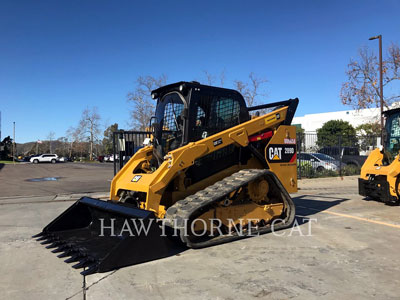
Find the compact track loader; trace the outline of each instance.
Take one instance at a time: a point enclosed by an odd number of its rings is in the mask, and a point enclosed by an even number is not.
[[[393,109],[384,112],[385,119],[384,138],[384,146],[380,149],[378,148],[372,151],[363,165],[361,169],[361,172],[359,180],[359,194],[389,204],[400,204],[400,157],[399,153],[400,149],[400,109]]]
[[[156,111],[151,123],[152,133],[151,145],[140,149],[112,179],[109,202],[85,197],[79,200],[35,236],[61,257],[67,257],[66,262],[75,263],[74,268],[84,268],[83,275],[106,271],[125,266],[144,262],[172,255],[184,247],[199,248],[218,244],[257,234],[290,227],[294,220],[295,208],[289,193],[297,191],[296,136],[295,127],[290,125],[298,104],[298,98],[248,108],[241,94],[234,90],[207,86],[194,82],[178,82],[153,91],[151,97],[157,101]]]

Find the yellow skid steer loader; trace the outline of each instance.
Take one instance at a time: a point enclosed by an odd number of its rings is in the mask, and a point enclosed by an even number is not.
[[[400,157],[399,153],[400,149],[400,109],[393,109],[384,112],[385,119],[384,138],[384,147],[375,149],[371,152],[361,169],[361,174],[359,180],[359,194],[389,204],[400,204]]]
[[[151,95],[157,102],[156,110],[151,125],[152,131],[152,144],[137,151],[112,180],[109,201],[105,201],[84,197],[79,200],[43,229],[36,237],[61,257],[67,257],[66,262],[75,263],[74,268],[84,268],[83,275],[107,271],[124,266],[136,264],[172,255],[178,251],[180,246],[198,248],[219,244],[256,234],[264,233],[289,227],[294,222],[295,208],[289,193],[297,190],[296,136],[295,127],[290,125],[298,104],[298,98],[248,108],[241,94],[234,90],[203,85],[196,82],[179,82],[154,90]]]

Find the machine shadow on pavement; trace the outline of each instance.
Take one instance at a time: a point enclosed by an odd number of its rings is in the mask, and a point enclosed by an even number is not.
[[[318,195],[302,195],[292,198],[296,206],[296,219],[298,226],[303,224],[308,223],[308,219],[304,217],[308,217],[329,209],[351,199],[347,198],[343,198],[333,197]],[[311,198],[322,198],[327,200],[317,200]]]
[[[377,202],[377,201],[382,203],[388,206],[400,206],[400,202],[388,202],[380,201],[371,197],[367,196],[365,197],[363,197],[362,200],[368,202]]]

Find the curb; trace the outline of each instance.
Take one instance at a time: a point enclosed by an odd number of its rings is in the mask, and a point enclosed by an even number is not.
[[[56,195],[53,200],[54,201],[60,201],[77,200],[83,197],[98,198],[96,199],[108,200],[109,196],[109,193],[107,192],[97,192],[93,193],[86,193],[68,194],[64,194]]]

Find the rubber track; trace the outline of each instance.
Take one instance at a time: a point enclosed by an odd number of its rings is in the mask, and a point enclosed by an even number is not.
[[[293,223],[295,215],[295,208],[291,198],[275,174],[268,170],[262,169],[246,169],[235,173],[196,193],[176,202],[175,204],[168,208],[165,217],[165,225],[172,227],[176,226],[177,229],[184,227],[185,220],[189,220],[196,211],[222,199],[234,191],[246,185],[250,182],[260,177],[267,175],[272,177],[281,193],[286,211],[286,217],[282,222],[274,224],[274,230],[283,229],[289,227]],[[219,236],[204,242],[194,243],[190,241],[188,237],[181,232],[181,239],[188,247],[195,248],[205,247],[232,241],[246,237],[235,234]],[[271,227],[269,223],[265,226],[257,230],[253,230],[251,234],[266,233],[271,231]]]

